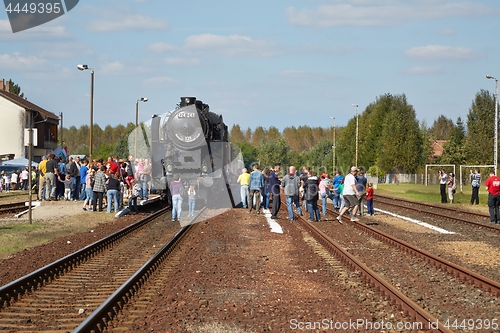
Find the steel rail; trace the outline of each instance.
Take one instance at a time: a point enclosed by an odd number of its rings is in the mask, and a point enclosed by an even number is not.
[[[178,244],[191,228],[197,219],[206,209],[202,209],[196,216],[192,218],[190,222],[169,239],[163,247],[159,250],[140,268],[120,287],[94,311],[73,331],[73,333],[94,332],[104,332],[107,328],[108,324],[118,315],[123,308],[134,296],[146,282],[174,250]]]
[[[428,252],[406,242],[360,222],[349,222],[357,228],[371,235],[375,238],[393,247],[395,247],[402,251],[423,259],[428,262],[450,274],[464,281],[477,286],[497,296],[500,296],[500,283],[479,274]],[[343,220],[350,220],[344,216]],[[329,208],[328,210],[332,212]]]
[[[101,252],[112,246],[121,240],[125,236],[142,227],[164,213],[170,207],[166,207],[139,221],[83,248],[56,261],[5,285],[0,288],[0,309],[9,306],[14,301],[18,299],[27,293],[41,288],[45,284],[62,275]]]
[[[437,328],[430,328],[428,323],[436,323],[437,319],[410,299],[396,288],[367,266],[354,256],[346,251],[337,243],[317,228],[311,223],[306,222],[303,218],[299,219],[302,225],[318,242],[332,253],[353,270],[360,271],[363,279],[372,286],[379,290],[382,294],[386,296],[395,304],[401,308],[404,314],[421,323],[425,331],[434,332],[445,332],[449,333],[454,331],[447,328],[439,321]]]
[[[447,211],[455,213],[459,213],[467,215],[470,215],[474,217],[485,218],[489,218],[489,216],[487,215],[462,209],[440,205],[437,205],[429,203],[412,200],[407,199],[398,197],[394,197],[381,195],[377,195],[377,198],[381,198],[389,200],[396,202],[403,202],[411,204],[418,205],[434,209],[436,208]]]
[[[0,207],[0,214],[11,213],[16,213],[20,211],[24,210],[28,207],[26,202],[22,201],[24,202],[18,202],[6,204],[1,204]]]
[[[381,196],[377,197],[384,199],[379,203],[413,211],[415,211],[433,216],[444,219],[462,223],[477,227],[483,228],[489,231],[493,232],[500,233],[500,228],[490,225],[482,223],[462,219],[452,215],[438,212],[438,211],[423,210],[417,207],[410,207],[399,203],[402,202],[418,206],[429,208],[436,210],[444,210],[456,214],[456,213],[465,215],[469,215],[473,217],[480,218],[489,219],[489,216],[473,212],[457,209],[447,207],[443,207],[419,202],[396,198]],[[382,201],[385,199],[390,200],[390,202]]]

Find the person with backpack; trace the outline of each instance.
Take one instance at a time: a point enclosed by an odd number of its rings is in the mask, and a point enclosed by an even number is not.
[[[307,203],[307,209],[309,213],[309,218],[310,222],[320,222],[320,214],[317,203],[319,198],[318,179],[314,171],[309,170],[308,174],[309,178],[305,181],[303,186],[305,191],[305,199]]]
[[[340,211],[341,201],[341,192],[339,188],[341,184],[343,184],[344,180],[344,176],[342,175],[340,171],[337,170],[335,173],[335,176],[332,182],[333,188],[333,203],[334,209],[336,212]]]
[[[479,206],[479,191],[481,180],[481,174],[479,173],[479,169],[476,168],[473,173],[472,169],[470,172],[472,190],[471,200],[470,201],[472,206],[475,202],[477,206],[478,204]]]
[[[286,202],[288,210],[288,216],[289,214],[288,220],[292,221],[294,220],[293,207],[293,203],[296,206],[298,214],[302,216],[302,211],[299,202],[299,189],[301,186],[300,178],[296,173],[296,166],[289,166],[289,173],[285,176],[283,178],[281,182],[281,186],[284,190],[284,193],[286,197]]]

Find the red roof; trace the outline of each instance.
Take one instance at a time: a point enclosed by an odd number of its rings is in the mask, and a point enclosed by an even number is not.
[[[438,157],[442,156],[444,149],[443,147],[447,140],[434,140],[432,143],[432,150],[433,148],[432,156],[437,157]]]
[[[12,93],[2,90],[0,90],[0,96],[5,98],[10,101],[24,108],[31,110],[37,111],[42,118],[44,119],[48,119],[59,120],[59,117],[52,113],[21,97]]]

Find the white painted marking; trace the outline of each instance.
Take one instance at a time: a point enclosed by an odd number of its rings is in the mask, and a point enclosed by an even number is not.
[[[268,223],[271,229],[271,232],[283,234],[283,231],[281,227],[275,220],[271,219],[271,212],[267,209],[262,209],[262,210],[264,213]]]
[[[457,234],[454,232],[448,231],[444,229],[434,226],[424,222],[407,217],[403,216],[390,212],[375,208],[374,210],[389,215],[417,224],[423,226],[423,227],[431,229],[443,234]]]

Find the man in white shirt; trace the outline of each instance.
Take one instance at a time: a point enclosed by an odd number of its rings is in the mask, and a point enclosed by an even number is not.
[[[27,166],[22,172],[21,174],[22,182],[22,190],[28,190],[29,174]]]
[[[18,174],[15,172],[13,172],[11,176],[11,189],[13,190],[17,190],[18,180]]]
[[[344,200],[344,207],[337,218],[338,222],[342,224],[342,216],[348,209],[352,208],[351,215],[351,221],[356,222],[360,220],[356,216],[359,205],[359,200],[360,194],[356,187],[356,175],[358,171],[357,167],[353,166],[350,170],[350,173],[346,175],[344,182],[343,196]]]

